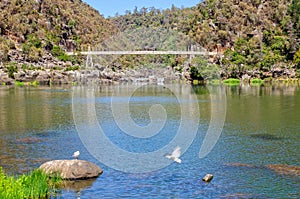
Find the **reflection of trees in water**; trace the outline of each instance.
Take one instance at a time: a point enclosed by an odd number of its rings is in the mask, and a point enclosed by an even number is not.
[[[257,86],[252,86],[248,84],[240,84],[242,85],[232,86],[227,86],[226,89],[226,93],[232,95],[236,94],[239,95],[245,95],[262,96],[266,95],[275,96],[294,96],[299,90],[299,86],[294,84],[281,84],[269,85],[263,86],[265,85]]]
[[[57,89],[45,88],[40,87],[40,88],[28,92],[27,88],[12,88],[9,90],[0,90],[0,92],[4,94],[0,96],[0,132],[22,132],[28,129],[37,129],[40,127],[49,128],[64,124],[69,122],[72,118],[70,106],[64,106],[65,100],[71,96],[71,93],[66,90],[62,88]]]

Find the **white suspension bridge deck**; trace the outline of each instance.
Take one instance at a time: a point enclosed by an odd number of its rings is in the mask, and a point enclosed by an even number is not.
[[[82,52],[67,52],[66,54],[71,56],[76,55],[197,55],[210,56],[217,55],[220,53],[216,52],[197,51],[84,51]]]

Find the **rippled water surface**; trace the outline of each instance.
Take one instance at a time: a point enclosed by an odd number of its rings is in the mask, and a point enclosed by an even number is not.
[[[80,159],[91,161],[101,167],[104,172],[99,178],[86,181],[74,182],[64,189],[58,191],[52,198],[206,198],[300,198],[300,177],[292,175],[283,175],[268,169],[267,165],[274,164],[280,164],[300,166],[300,86],[251,86],[224,87],[226,94],[226,118],[221,136],[212,151],[205,158],[199,159],[199,152],[211,121],[212,111],[218,100],[211,100],[214,93],[210,93],[208,88],[200,86],[195,87],[191,90],[181,86],[175,87],[186,97],[183,101],[166,87],[150,85],[138,86],[132,94],[132,86],[106,86],[93,88],[87,87],[80,87],[81,92],[91,91],[98,123],[107,137],[114,145],[127,152],[149,154],[165,147],[173,142],[182,121],[186,121],[189,126],[197,124],[197,132],[181,158],[182,164],[171,163],[165,167],[144,173],[127,172],[114,169],[107,165],[101,157],[94,157],[83,143],[77,131],[79,125],[84,128],[89,129],[89,123],[79,122],[74,119],[74,109],[84,108],[90,96],[74,95],[74,91],[79,87],[27,87],[0,87],[0,165],[4,168],[5,172],[13,175],[29,172],[48,160],[59,159],[71,159],[73,152],[78,150],[81,152]],[[120,129],[111,108],[112,95],[115,103],[123,105],[130,94],[129,108],[130,116],[136,125],[146,126],[152,123],[148,112],[153,106],[159,104],[164,107],[164,112],[158,111],[157,122],[161,122],[160,116],[165,114],[166,118],[163,128],[156,134],[148,138],[133,137]],[[211,173],[215,176],[210,183],[203,183],[202,178],[206,173]],[[105,157],[118,156],[100,145],[99,150],[103,148]],[[199,105],[200,118],[194,118],[193,109]],[[159,157],[148,164],[157,164],[157,161],[169,161],[164,158]],[[186,108],[192,114],[183,117],[182,106]],[[127,157],[121,156],[123,164],[129,164]],[[186,136],[191,136],[186,127]],[[88,119],[90,114],[81,116]],[[184,142],[184,138],[176,143]]]

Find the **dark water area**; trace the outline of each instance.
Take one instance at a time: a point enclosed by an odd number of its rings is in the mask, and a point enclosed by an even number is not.
[[[300,166],[300,87],[296,85],[254,86],[239,86],[223,87],[225,94],[226,113],[222,132],[215,145],[208,155],[203,158],[199,158],[199,152],[211,122],[213,107],[221,101],[213,100],[211,90],[204,86],[196,86],[192,89],[178,85],[180,95],[184,96],[183,100],[165,86],[147,85],[139,86],[132,92],[130,85],[116,86],[80,87],[80,93],[93,92],[92,96],[88,95],[73,95],[79,87],[0,87],[0,164],[6,173],[13,175],[29,172],[37,168],[46,161],[56,159],[72,159],[73,152],[79,150],[81,154],[79,158],[95,163],[103,169],[103,173],[99,178],[85,181],[71,182],[63,189],[57,191],[51,198],[300,198],[300,177],[295,175],[283,175],[267,168],[268,164],[280,164]],[[121,170],[117,170],[105,162],[116,155],[100,144],[97,149],[106,152],[102,157],[95,157],[91,151],[91,146],[87,146],[78,131],[82,128],[89,129],[91,125],[89,122],[90,114],[84,110],[91,97],[96,111],[96,117],[107,138],[122,150],[133,153],[150,154],[172,143],[176,138],[177,130],[183,120],[190,126],[197,124],[197,129],[195,136],[190,134],[189,126],[186,130],[186,137],[193,137],[192,142],[186,146],[181,158],[182,164],[169,162],[167,166],[142,173],[128,172]],[[123,117],[118,118],[112,112],[112,98],[114,103],[122,106],[127,104],[127,96],[130,96],[129,109],[132,120],[139,126],[148,126],[151,122],[149,111],[153,105],[160,104],[166,112],[155,110],[158,124],[166,114],[166,120],[159,133],[147,138],[133,137],[120,128],[117,120],[124,120],[129,116],[122,112]],[[202,177],[208,173],[214,174],[214,179],[209,183],[202,182]],[[82,121],[75,118],[73,113],[83,108]],[[130,157],[120,156],[124,163],[124,169],[130,162]],[[195,107],[199,110],[200,118],[194,118]],[[183,137],[176,144],[183,145],[187,143]],[[184,115],[184,111],[181,107],[186,108],[190,115]],[[159,164],[154,159],[150,164]],[[165,158],[157,161],[170,161]]]

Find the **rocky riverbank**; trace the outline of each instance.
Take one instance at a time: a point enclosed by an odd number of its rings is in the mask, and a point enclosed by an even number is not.
[[[33,83],[41,85],[48,85],[52,84],[56,85],[65,84],[85,84],[92,81],[101,84],[113,84],[121,82],[144,83],[163,83],[180,82],[193,83],[190,65],[186,64],[182,67],[143,67],[131,69],[132,68],[111,68],[102,66],[98,66],[93,68],[87,68],[78,64],[79,63],[74,64],[69,61],[59,61],[50,54],[46,54],[41,57],[37,63],[27,62],[24,56],[16,51],[11,51],[10,56],[11,62],[5,63],[0,62],[0,85],[12,85],[17,82],[28,83]],[[263,71],[257,70],[249,71],[239,75],[244,82],[250,82],[250,80],[256,78],[270,81],[278,79],[293,79],[297,78],[297,72],[295,68],[285,68],[275,67],[268,71]],[[227,72],[221,69],[218,74],[226,79],[232,75],[223,75]]]
[[[60,84],[84,84],[90,81],[100,83],[111,84],[121,82],[157,82],[161,81],[166,82],[175,82],[183,80],[187,81],[191,81],[189,71],[189,67],[187,66],[180,70],[170,67],[164,67],[154,68],[144,67],[132,69],[128,68],[124,69],[120,68],[116,69],[102,66],[97,66],[93,68],[86,68],[83,64],[73,63],[70,61],[61,61],[54,57],[50,53],[46,53],[39,58],[37,62],[31,62],[27,60],[25,55],[21,52],[17,50],[12,50],[8,53],[10,61],[11,62],[5,63],[0,62],[0,85],[11,85],[17,82],[30,83],[34,82],[41,85]]]
[[[148,82],[152,83],[165,82],[175,82],[179,81],[183,79],[187,80],[188,75],[187,73],[185,78],[182,73],[176,72],[170,68],[158,70],[156,69],[130,70],[114,71],[108,68],[101,71],[99,70],[85,70],[87,69],[71,71],[63,70],[43,69],[27,70],[19,69],[10,76],[8,69],[0,68],[0,85],[12,85],[18,82],[30,83],[35,82],[40,85],[61,84],[73,84],[75,83],[84,84],[90,81],[100,83],[111,84],[121,82]]]

